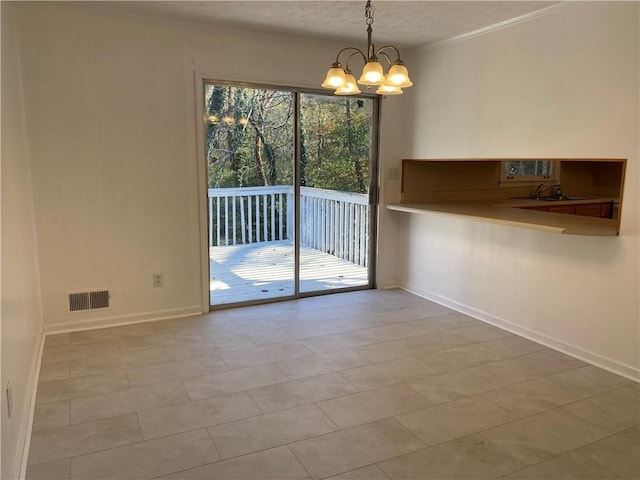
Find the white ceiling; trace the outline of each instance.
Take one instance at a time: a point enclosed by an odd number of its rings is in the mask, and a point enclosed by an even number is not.
[[[209,1],[156,1],[116,2],[112,5],[147,15],[193,19],[206,22],[250,27],[257,30],[296,34],[350,41],[356,45],[366,44],[366,29],[364,13],[365,0],[317,1],[229,1],[213,0]],[[373,39],[378,47],[390,42],[399,47],[412,47],[465,34],[542,9],[559,2],[555,1],[438,1],[372,0],[374,10]]]

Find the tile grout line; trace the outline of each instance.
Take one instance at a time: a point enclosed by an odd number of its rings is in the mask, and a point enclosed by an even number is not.
[[[596,463],[602,467],[610,471],[613,475],[619,476],[616,472],[611,471],[609,467],[601,463],[596,459],[589,457],[578,451],[579,450],[602,441],[618,435],[626,431],[631,429],[638,428],[638,425],[613,433],[607,436],[576,448],[564,453],[575,452],[590,460]],[[623,476],[619,478],[624,478]]]
[[[125,392],[133,389],[148,388],[158,385],[162,385],[179,381],[181,382],[191,401],[198,401],[192,399],[181,380],[192,378],[197,378],[201,376],[206,376],[211,374],[206,374],[204,375],[199,375],[194,377],[190,377],[183,379],[166,381],[166,382],[155,383],[146,385],[139,385],[131,386],[130,384],[128,389],[116,390],[109,392],[97,394],[69,398],[67,399],[53,400],[49,402],[44,402],[39,405],[43,405],[62,401],[67,401],[71,402],[73,400],[85,398],[89,398],[96,397],[104,395],[116,394],[121,392]],[[491,401],[483,395],[488,393],[505,388],[508,388],[526,383],[544,378],[547,378],[570,370],[572,369],[550,374],[546,376],[541,377],[537,377],[521,382],[508,385],[494,389],[470,395],[456,399],[450,400],[446,402],[435,403],[433,406],[440,405],[448,403],[472,396],[483,396],[484,399]],[[400,383],[380,386],[369,389],[363,390],[358,389],[359,393],[379,388],[383,388],[387,386],[403,384],[407,386],[423,397],[429,401],[434,402],[427,397],[422,394],[414,389],[406,382],[402,382]],[[598,393],[577,401],[562,405],[556,408],[565,406],[581,401],[601,395],[614,391],[629,387],[626,385],[610,391],[602,392]],[[76,425],[104,419],[111,418],[123,415],[124,414],[118,414],[108,417],[96,418],[96,419],[83,422],[70,423],[69,425]],[[203,400],[207,398],[213,398],[229,394],[237,393],[239,392],[232,392],[230,393],[226,393],[209,397],[205,397],[202,399],[197,400]],[[536,412],[528,416],[534,415],[538,413],[542,413],[552,409],[548,409],[538,412]],[[153,409],[141,410],[136,411],[149,411],[157,408],[151,408]],[[346,382],[350,384],[349,380],[341,375],[345,380]],[[493,402],[490,402],[500,408],[503,408]],[[331,373],[336,373],[340,374],[340,370],[335,372],[328,372]],[[432,377],[430,376],[428,377],[420,377],[426,379]],[[588,391],[582,390],[584,393],[589,393]],[[577,367],[574,369],[581,368],[585,368],[583,367]],[[289,378],[283,371],[282,373]],[[279,369],[281,371],[282,371],[279,367],[275,364]],[[417,381],[415,379],[409,381]],[[580,390],[581,390],[579,387],[575,387]],[[178,404],[170,404],[173,405],[180,405]],[[126,369],[125,370],[125,374],[127,374]],[[290,381],[296,381],[291,379],[290,379]],[[353,396],[355,394],[348,394]],[[216,372],[219,373],[225,373],[223,372]],[[310,377],[303,377],[306,378],[312,378]],[[342,398],[340,397],[333,397],[336,398]],[[189,403],[187,402],[180,402],[183,403]],[[259,406],[257,407],[262,411]],[[159,408],[165,408],[163,407],[156,407]],[[277,385],[277,383],[271,385]],[[253,368],[251,367],[245,367],[248,368]],[[353,386],[357,389],[358,387]],[[128,412],[131,413],[136,413],[134,412]],[[527,418],[525,417],[519,417],[522,418]],[[476,366],[481,366],[480,364]],[[359,366],[355,368],[360,368]],[[474,368],[473,366],[469,368]],[[350,369],[345,369],[344,371]],[[78,376],[74,378],[79,378]],[[56,426],[52,428],[57,428]],[[245,391],[248,393],[248,390]]]
[[[575,453],[587,459],[596,463],[616,477],[623,479],[607,467],[592,459],[578,452],[578,450],[594,443],[595,443],[610,437],[605,437],[585,445],[574,448],[561,453],[555,454],[548,458],[533,464],[526,464],[520,460],[516,459],[507,452],[483,435],[482,438],[496,448],[508,456],[515,459],[518,462],[524,464],[523,468],[507,473],[499,478],[503,478],[530,468],[533,468],[553,460],[570,453]],[[614,434],[610,436],[616,435]]]
[[[337,429],[333,432],[344,430],[344,429],[335,422],[332,417],[317,404],[320,402],[315,402],[310,405],[313,405],[321,414],[323,416],[333,424],[336,428]],[[308,438],[312,438],[314,437],[310,437]]]
[[[136,415],[136,418],[140,435],[140,440],[120,445],[110,447],[102,449],[91,451],[77,455],[73,455],[66,457],[62,457],[35,464],[28,465],[28,467],[32,467],[37,465],[41,465],[49,463],[56,462],[68,459],[78,458],[83,456],[90,455],[107,451],[115,450],[121,448],[128,447],[139,444],[145,442],[144,436],[143,436],[141,428],[139,424],[139,420],[136,413],[131,413],[129,414],[119,416]],[[117,418],[115,417],[109,417],[112,418]]]
[[[480,392],[431,405],[419,410],[425,410],[449,404],[474,397],[481,397],[496,407],[511,415],[510,411],[492,401],[490,398],[486,398],[484,394],[510,387],[519,385],[543,378],[548,378],[546,377],[541,377],[515,384],[508,385],[484,392]],[[541,414],[547,413],[551,411],[559,410],[569,405],[594,398],[596,396],[590,396],[567,404],[559,405],[518,417],[498,425],[495,425],[474,433],[481,433],[487,430],[510,424]],[[406,384],[407,386],[421,395],[429,401],[432,401],[416,390],[410,385]],[[580,420],[587,420],[572,414],[575,417]],[[601,429],[601,427],[591,422],[587,422]],[[438,443],[445,443],[450,440]]]
[[[296,460],[298,463],[308,475],[309,479],[314,479],[314,478],[309,471],[302,461],[299,459],[293,450],[290,446],[292,444],[291,442],[285,445],[287,449]]]
[[[246,390],[242,392],[245,393],[249,398],[253,405],[255,405],[257,409],[261,412],[260,416],[266,415],[265,414],[265,413],[260,406],[255,400],[252,396],[249,390]],[[245,417],[248,418],[253,418],[256,416],[251,416],[253,417]],[[276,413],[274,412],[269,412],[272,413]],[[286,411],[286,408],[285,410],[282,411]],[[238,419],[241,420],[243,419]]]
[[[339,370],[333,370],[326,372],[318,373],[304,377],[297,378],[293,378],[286,374],[282,368],[278,364],[279,361],[273,361],[271,362],[261,363],[254,366],[273,365],[287,378],[289,382],[292,382],[311,378],[326,374],[334,373],[340,376],[346,383],[346,384],[351,386],[358,391],[350,394],[334,397],[292,407],[274,412],[268,412],[271,413],[282,412],[294,408],[298,408],[304,405],[313,405],[333,424],[339,429],[337,431],[345,430],[335,424],[331,418],[319,407],[318,403],[322,401],[327,401],[340,398],[344,398],[355,395],[359,393],[370,391],[375,389],[388,387],[396,385],[403,385],[408,386],[411,390],[427,400],[427,401],[432,402],[426,396],[415,390],[404,382],[394,383],[387,385],[383,385],[363,390],[350,383],[351,382],[340,373],[349,370],[362,367],[355,367]],[[551,373],[545,375],[532,377],[525,380],[507,385],[483,392],[476,393],[471,395],[466,395],[459,398],[439,403],[408,412],[403,412],[403,414],[421,410],[468,398],[473,397],[480,397],[492,404],[501,410],[508,412],[505,408],[501,407],[490,399],[485,397],[484,395],[490,392],[519,385],[554,376],[562,373],[567,372],[588,366],[590,364],[585,364],[579,366]],[[245,420],[243,419],[254,418],[265,414],[253,397],[252,397],[249,389],[236,392],[226,393],[209,397],[204,397],[203,399],[193,400],[186,402],[182,402],[177,405],[203,400],[210,398],[214,398],[226,395],[230,395],[242,393],[246,394],[250,400],[256,407],[258,411],[263,412],[259,415],[255,415],[225,422],[210,426],[200,427],[196,430],[204,429],[207,430],[208,435],[211,439],[215,449],[221,459],[220,461],[223,461],[219,451],[208,429],[215,426]],[[590,399],[629,387],[629,385],[623,385],[625,386],[618,387],[608,390],[602,391],[604,392],[592,393],[588,392],[578,386],[574,387],[588,395],[585,399],[577,400],[573,402],[562,405],[558,405],[552,408],[533,413],[524,417],[520,417],[512,421],[517,421],[522,420],[531,416],[548,412],[555,410],[559,410],[567,406],[586,400]],[[411,336],[397,338],[397,339],[378,341],[360,346],[352,347],[340,348],[336,350],[331,350],[324,352],[320,352],[316,353],[312,351],[309,355],[294,358],[306,358],[327,353],[332,353],[350,349],[355,352],[358,353],[355,349],[363,346],[374,345],[381,343],[401,341],[401,340],[411,338]],[[116,390],[109,392],[89,395],[88,397],[91,397],[104,395],[115,394],[119,392],[125,392],[134,388],[141,388],[162,385],[170,382],[151,383],[146,385],[140,385],[132,386],[127,366],[122,370],[124,370],[128,385],[129,388],[124,390]],[[279,345],[296,341],[300,342],[304,345],[304,340],[314,338],[321,338],[325,336],[338,335],[345,333],[356,332],[377,328],[378,326],[369,327],[358,329],[347,332],[343,332],[336,334],[334,334],[327,332],[327,335],[323,335],[318,337],[306,337],[298,339],[287,340],[282,342],[277,342],[265,344],[264,346],[275,345]],[[470,368],[480,367],[493,362],[486,362],[455,370],[451,370],[447,372],[440,372],[424,377],[417,377],[417,379],[426,379],[434,376],[443,375],[450,373],[464,370]],[[183,434],[194,430],[189,430],[182,432],[178,432],[148,440],[144,440],[140,423],[140,419],[137,413],[155,409],[144,410],[136,411],[136,416],[141,435],[143,438],[142,442]],[[156,365],[161,365],[169,363],[189,360],[195,358],[200,358],[203,356],[198,356],[181,360],[174,360],[170,358],[166,349],[167,345],[160,345],[169,359],[169,362],[163,362],[155,363],[139,366],[142,367]],[[452,346],[443,350],[437,350],[440,351],[446,351],[470,345],[474,345],[483,344],[504,338],[510,338],[509,337],[501,337],[494,339],[485,340],[478,342],[475,341],[464,345],[460,345]],[[59,400],[53,400],[50,402],[46,402],[41,405],[58,401],[67,401],[69,406],[69,417],[71,422],[71,401],[77,398],[87,398],[87,396],[83,396],[79,397],[75,397]],[[188,398],[191,398],[183,382],[183,380],[190,378],[196,378],[198,377],[212,375],[216,373],[224,373],[222,372],[214,372],[201,375],[179,379],[183,389],[185,389]],[[241,368],[251,368],[255,366],[244,367],[240,367],[236,369],[229,369],[229,365],[220,354],[221,361],[227,368],[226,372],[231,372],[235,370],[239,370]],[[251,351],[254,348],[259,348],[264,345],[256,345],[246,332],[242,334],[255,346],[243,350]],[[494,361],[499,361],[512,358],[516,358],[537,352],[529,352],[510,356]],[[373,423],[384,419],[393,418],[398,415],[392,415],[392,416],[374,420],[358,425],[345,428],[352,428],[369,423]],[[416,357],[422,354],[407,356],[402,358],[412,358],[423,364],[431,368],[426,362]],[[276,446],[254,452],[250,452],[236,457],[229,457],[232,458],[238,458],[273,448],[277,448],[278,446]],[[416,320],[405,320],[401,322],[395,322],[387,325],[402,324],[406,324],[410,322],[419,321],[423,319],[418,319]],[[289,447],[290,444],[281,444],[280,446],[285,445],[291,453],[307,472],[306,468],[293,453]],[[401,359],[394,359],[381,362],[372,363],[369,365],[378,365],[395,361]],[[606,438],[619,434],[621,432],[616,432],[591,443],[596,443]],[[178,344],[179,345],[187,345],[204,340],[195,340]],[[455,328],[456,329],[442,330],[445,331],[451,331],[458,330],[462,328],[472,328],[477,326],[471,325],[471,326]],[[473,433],[476,434],[481,434],[492,428],[496,428],[495,426]],[[118,339],[118,347],[121,354],[130,353],[128,352],[122,352],[121,344]],[[278,328],[284,329],[288,327],[275,327],[264,331],[274,330]],[[273,384],[264,386],[266,387],[288,382],[278,382]],[[564,453],[572,452],[585,446],[581,446]],[[211,338],[206,336],[207,335],[202,332],[205,337],[204,341],[211,340]],[[571,415],[582,421],[587,420],[575,415]],[[555,350],[548,348],[544,348],[538,351],[548,350],[554,352]],[[517,335],[509,335],[515,338],[523,338]],[[308,439],[315,438],[319,435],[308,437]],[[506,422],[500,425],[505,425],[513,422]],[[246,321],[246,320],[239,319],[237,322]],[[81,378],[79,377],[71,377],[70,375],[69,379],[76,378]],[[121,448],[119,447],[114,447],[105,450],[110,450],[114,448]],[[371,362],[367,357],[363,357],[369,362]],[[330,432],[322,435],[327,435],[335,432]],[[440,316],[448,315],[448,313],[444,313]],[[428,317],[425,319],[432,318],[436,318],[437,316],[433,317]],[[157,327],[155,324],[154,328],[157,332]],[[236,350],[230,349],[228,351],[238,351]],[[135,365],[129,368],[137,368]],[[167,408],[165,406],[156,408]],[[369,465],[376,465],[375,462]],[[603,428],[596,425],[599,429]],[[153,348],[153,346],[149,346],[148,348]],[[255,387],[259,389],[264,387]],[[430,446],[426,446],[425,448],[430,448]],[[227,351],[225,348],[222,352]],[[573,358],[573,357],[567,355],[568,357]],[[92,358],[90,357],[82,357],[85,358]],[[65,361],[70,362],[70,359]],[[326,331],[320,326],[322,330]],[[85,345],[84,343],[79,345]],[[289,358],[284,360],[290,360]],[[363,366],[369,366],[368,364]],[[115,416],[121,416],[120,414]],[[106,418],[112,418],[111,416]],[[86,423],[85,421],[80,423]],[[71,425],[77,425],[76,423]],[[461,436],[456,438],[462,438]],[[445,441],[440,443],[446,443]],[[73,458],[72,456],[67,458]],[[397,458],[396,456],[391,458]],[[382,472],[386,475],[386,472]],[[590,423],[587,419],[588,424]],[[561,454],[556,456],[563,455]],[[523,467],[527,468],[528,466]],[[603,466],[603,468],[607,468]]]
[[[215,451],[219,459],[217,462],[212,462],[211,464],[219,463],[220,461],[224,461],[223,457],[214,439],[209,430],[209,427],[205,427],[204,429],[211,441]],[[198,468],[200,467],[196,467],[194,468]]]

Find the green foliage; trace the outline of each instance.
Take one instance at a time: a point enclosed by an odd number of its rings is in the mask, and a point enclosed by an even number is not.
[[[525,176],[547,176],[552,174],[552,161],[538,161],[530,160],[522,161],[510,160],[504,162],[505,175],[509,178],[515,178]]]
[[[209,172],[209,187],[229,187],[267,185],[275,185],[281,179],[290,183],[292,176],[291,160],[293,156],[293,94],[270,90],[227,87],[208,85],[206,90],[207,124],[206,150]],[[288,157],[289,162],[281,161]]]
[[[271,90],[208,85],[206,89],[207,132],[206,141],[210,187],[231,187],[269,185],[289,185],[293,184],[294,144],[294,93]],[[371,146],[373,99],[301,94],[301,150],[300,155],[301,185],[354,192],[366,193],[369,185],[369,162]]]
[[[369,155],[371,142],[372,100],[318,95],[303,95],[301,103],[302,128],[304,133],[306,152],[306,186],[362,193],[367,193],[369,182]]]

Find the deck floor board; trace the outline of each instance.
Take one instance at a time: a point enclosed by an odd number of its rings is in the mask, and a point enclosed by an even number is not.
[[[294,295],[294,258],[293,241],[280,241],[217,247],[210,247],[210,305],[219,305]],[[301,246],[300,277],[300,292],[307,292],[366,285],[368,281],[368,272],[366,268],[312,248]]]

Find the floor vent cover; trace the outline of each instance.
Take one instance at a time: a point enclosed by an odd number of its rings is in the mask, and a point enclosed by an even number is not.
[[[69,311],[71,312],[87,310],[105,309],[110,307],[110,294],[108,290],[98,290],[96,291],[89,291],[85,292],[69,293]]]

